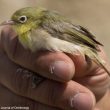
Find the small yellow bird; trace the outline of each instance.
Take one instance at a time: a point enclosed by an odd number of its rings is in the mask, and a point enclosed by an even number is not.
[[[98,51],[100,51],[99,46],[100,44],[102,47],[102,44],[96,40],[94,36],[86,29],[83,27],[79,25],[74,25],[73,22],[65,17],[54,11],[50,11],[44,8],[32,7],[25,7],[27,8],[23,8],[17,11],[12,15],[11,20],[5,22],[0,25],[5,25],[9,24],[13,26],[18,35],[18,39],[25,49],[29,49],[33,52],[40,50],[46,50],[56,52],[63,52],[71,54],[76,54],[80,53],[93,61],[102,67],[110,76],[110,73],[106,67],[104,66],[104,62],[98,55]]]

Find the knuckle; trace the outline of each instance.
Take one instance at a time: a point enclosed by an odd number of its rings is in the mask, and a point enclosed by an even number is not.
[[[17,94],[23,95],[24,96],[25,94],[26,96],[29,90],[30,82],[31,82],[30,78],[26,78],[24,77],[24,73],[22,72],[15,72],[15,74],[14,74],[12,79],[11,82],[12,87]],[[13,87],[14,87],[15,88],[13,88]]]
[[[7,54],[11,60],[16,61],[19,51],[18,46],[19,46],[18,41],[18,39],[16,37],[15,39],[11,40],[13,39],[9,39],[6,47],[6,52]]]
[[[66,96],[64,94],[65,89],[66,85],[64,83],[64,85],[59,83],[55,83],[57,84],[50,86],[52,87],[48,87],[51,89],[48,89],[48,96],[47,100],[49,105],[53,105],[51,106],[56,107],[64,109],[70,108],[69,102],[69,98]]]
[[[57,90],[56,86],[51,86],[49,90],[48,88],[48,99],[47,99],[49,104],[51,105],[55,105],[53,106],[58,105],[60,99],[58,97]]]

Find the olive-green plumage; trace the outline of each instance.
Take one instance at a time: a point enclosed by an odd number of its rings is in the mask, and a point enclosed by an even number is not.
[[[71,54],[81,54],[89,58],[101,66],[109,73],[109,72],[104,65],[104,63],[102,59],[98,56],[97,52],[101,50],[97,47],[102,44],[95,40],[95,38],[88,30],[83,27],[78,25],[74,25],[73,22],[65,17],[54,11],[50,11],[46,9],[42,8],[31,7],[27,7],[17,11],[12,15],[11,20],[11,21],[15,22],[13,24],[13,26],[18,35],[19,40],[20,42],[24,47],[25,48],[29,49],[32,51],[36,51],[40,49],[43,49],[51,51],[56,51],[65,52]]]

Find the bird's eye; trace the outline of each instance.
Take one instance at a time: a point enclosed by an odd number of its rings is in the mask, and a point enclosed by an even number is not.
[[[20,23],[25,23],[27,21],[27,17],[25,16],[20,16],[18,19]]]

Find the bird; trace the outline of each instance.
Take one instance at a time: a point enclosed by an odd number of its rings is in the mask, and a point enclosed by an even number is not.
[[[103,46],[103,44],[96,40],[96,38],[89,30],[84,27],[80,25],[75,25],[72,20],[60,14],[59,12],[46,9],[47,8],[37,7],[27,7],[17,10],[11,17],[11,19],[0,24],[3,25],[12,25],[13,28],[16,32],[18,36],[19,41],[21,44],[25,49],[29,49],[31,52],[35,52],[39,50],[45,50],[53,52],[62,52],[67,53],[73,55],[78,55],[80,54],[84,56],[86,61],[88,62],[87,58],[88,60],[92,62],[93,61],[94,62],[101,67],[110,75],[110,74],[109,70],[105,67],[105,61],[99,56],[98,52],[100,52],[100,46]]]

